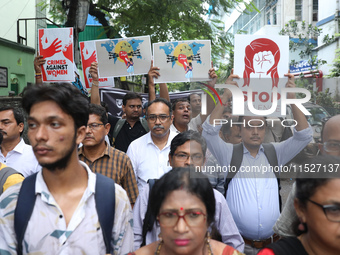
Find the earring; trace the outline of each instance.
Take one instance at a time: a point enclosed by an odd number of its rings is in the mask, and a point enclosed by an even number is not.
[[[159,233],[158,236],[159,241],[162,243],[163,241],[161,233]]]
[[[298,229],[299,231],[304,232],[306,230],[305,227],[304,223],[302,222],[301,218],[299,218],[300,224],[299,222]]]
[[[207,231],[206,236],[206,242],[208,250],[208,255],[212,255],[213,253],[212,254],[212,249],[210,243],[211,235],[210,237],[210,233],[211,232]]]

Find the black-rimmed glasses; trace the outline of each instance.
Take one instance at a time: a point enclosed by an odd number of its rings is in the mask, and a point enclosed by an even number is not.
[[[165,115],[161,114],[162,115],[150,115],[146,116],[146,118],[148,121],[155,122],[157,121],[157,117],[162,123],[164,122],[171,117],[169,115]]]
[[[183,218],[187,225],[191,227],[200,226],[205,220],[206,216],[207,215],[200,211],[189,211],[182,215],[181,216],[176,212],[164,212],[159,214],[158,216],[158,220],[161,226],[166,227],[174,227],[178,222],[180,218]]]
[[[183,153],[176,153],[178,154],[174,154],[174,155],[178,161],[183,162],[187,161],[189,158],[190,157],[193,163],[201,163],[201,161],[203,157],[203,155],[202,154],[198,154],[190,155]]]
[[[323,209],[325,215],[329,221],[334,222],[340,222],[340,205],[334,205],[336,204],[328,205],[323,205],[309,199],[308,200],[308,201],[318,206]]]
[[[104,125],[106,124],[98,123],[90,123],[92,124],[88,124],[87,127],[88,127],[92,130],[95,130],[99,128],[99,126]]]

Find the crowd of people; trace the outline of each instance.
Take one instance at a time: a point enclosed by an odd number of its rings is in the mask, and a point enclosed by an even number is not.
[[[154,80],[159,76],[159,69],[152,64],[148,73],[149,101],[145,108],[142,104],[142,98],[138,93],[127,92],[123,100],[124,119],[112,116],[99,97],[98,63],[92,62],[90,70],[92,80],[91,97],[86,96],[74,85],[67,83],[50,84],[43,83],[39,74],[44,60],[43,56],[37,56],[33,65],[37,74],[36,85],[29,87],[23,92],[22,107],[0,106],[0,254],[187,254],[260,255],[285,254],[340,254],[340,114],[325,120],[319,145],[320,155],[306,161],[296,169],[300,169],[286,203],[282,204],[280,193],[280,171],[273,171],[290,163],[312,140],[312,130],[301,110],[295,105],[291,106],[296,125],[292,134],[283,141],[270,143],[265,142],[269,128],[266,117],[255,116],[233,116],[231,112],[231,92],[226,88],[220,102],[215,105],[212,98],[208,97],[206,116],[201,113],[201,98],[198,93],[171,102],[166,84],[159,84],[160,95],[156,97]],[[209,86],[214,87],[218,77],[212,67],[209,71]],[[295,88],[294,76],[288,73],[286,87]],[[232,73],[225,83],[236,86],[238,77]],[[29,146],[22,138],[26,123]],[[215,119],[224,119],[227,124],[215,125]],[[288,93],[286,98],[295,99],[295,93]],[[141,118],[143,107],[146,111],[145,118]]]

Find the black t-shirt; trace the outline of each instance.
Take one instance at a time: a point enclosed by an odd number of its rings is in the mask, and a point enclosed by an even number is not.
[[[128,146],[129,146],[131,142],[147,133],[147,132],[143,127],[140,121],[138,120],[132,128],[129,123],[126,121],[118,134],[115,140],[114,145],[115,148],[124,152],[127,152]],[[115,117],[111,115],[112,118],[109,117],[109,123],[111,124],[111,128],[109,132],[110,143],[112,143],[112,137],[114,128],[117,123],[119,119],[119,118]]]

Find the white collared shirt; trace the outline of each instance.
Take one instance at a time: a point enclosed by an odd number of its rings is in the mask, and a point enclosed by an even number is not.
[[[273,227],[280,214],[279,207],[278,185],[276,177],[273,171],[268,171],[269,167],[269,163],[267,157],[265,156],[263,146],[261,145],[257,154],[254,158],[247,149],[243,145],[243,158],[240,169],[229,184],[226,200],[235,222],[242,236],[249,239],[256,240],[263,240],[273,235]],[[206,140],[209,149],[219,162],[221,166],[227,169],[230,164],[233,152],[233,145],[229,143],[225,143],[219,136],[219,132],[221,125],[214,126],[209,123],[210,115],[202,126],[203,130],[202,135]],[[292,137],[280,143],[273,143],[277,156],[278,162],[278,166],[283,166],[301,151],[312,139],[312,128],[310,127],[299,131],[295,131]],[[250,169],[254,169],[254,171],[247,171]]]
[[[170,150],[170,146],[172,139],[178,134],[175,132],[170,130],[170,132],[167,143],[161,151],[154,143],[151,136],[151,131],[141,137],[133,141],[130,145],[127,151],[127,154],[130,158],[134,169],[138,187],[140,194],[146,182],[150,179],[160,178],[164,174],[168,172],[171,168],[168,159],[169,154]]]
[[[42,171],[38,172],[35,185],[36,198],[35,205],[24,236],[23,243],[23,254],[57,254],[61,255],[78,254],[105,254],[105,245],[97,214],[94,195],[96,182],[96,176],[84,162],[80,162],[88,174],[88,182],[87,187],[68,225],[67,226],[62,211],[47,187],[42,175]],[[111,243],[114,248],[114,254],[127,254],[133,250],[133,245],[132,212],[129,200],[126,193],[117,183],[115,186],[115,212]],[[0,217],[2,221],[0,225],[0,250],[9,254],[16,254],[16,249],[17,243],[14,230],[14,211],[16,206],[18,194],[21,187],[21,183],[9,187],[2,195],[0,199]]]
[[[22,138],[18,144],[17,144],[13,150],[8,152],[6,156],[6,158],[2,153],[0,148],[0,162],[5,164],[8,166],[13,168],[19,172],[25,177],[26,177],[35,173],[39,171],[41,168],[35,156],[33,151],[32,146],[29,145],[25,143],[23,139]]]

